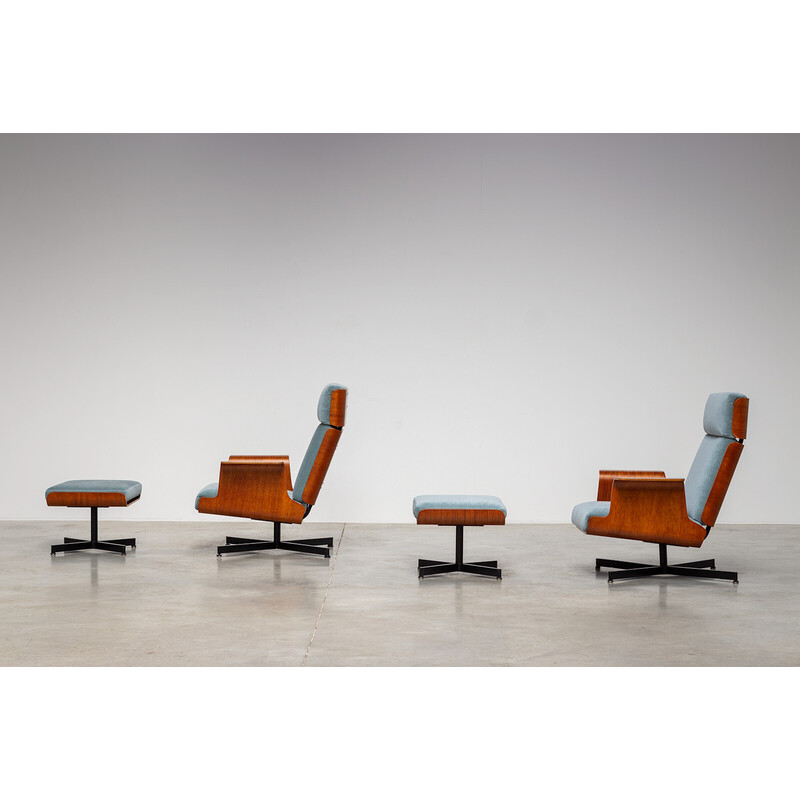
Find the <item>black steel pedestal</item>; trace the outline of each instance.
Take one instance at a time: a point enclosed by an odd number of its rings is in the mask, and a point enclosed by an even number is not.
[[[597,572],[603,567],[620,568],[608,573],[608,582],[613,584],[614,580],[636,578],[663,574],[727,580],[731,580],[734,584],[738,584],[738,572],[715,570],[715,559],[710,559],[671,565],[667,564],[667,545],[659,543],[659,565],[648,565],[639,563],[597,558],[595,568]]]
[[[126,547],[136,548],[136,542],[135,538],[107,540],[98,541],[98,507],[91,507],[91,540],[86,540],[64,537],[64,544],[51,545],[51,555],[61,552],[65,552],[90,549],[94,549],[113,552],[126,556]]]
[[[497,561],[471,562],[467,563],[463,562],[463,525],[456,525],[455,563],[451,563],[422,559],[418,559],[418,575],[420,579],[427,576],[455,572],[461,572],[492,577],[500,580],[502,572],[497,566]]]
[[[217,547],[217,557],[227,554],[279,549],[322,555],[326,558],[330,558],[330,549],[333,545],[333,537],[327,537],[287,541],[281,541],[280,528],[281,523],[274,521],[274,536],[272,541],[237,537],[230,536],[226,537],[226,545]]]

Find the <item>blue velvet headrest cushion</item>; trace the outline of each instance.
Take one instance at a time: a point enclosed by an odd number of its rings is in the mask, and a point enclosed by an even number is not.
[[[347,387],[340,384],[330,383],[323,389],[319,399],[317,412],[320,423],[327,425],[331,424],[330,419],[331,397],[333,392],[337,390],[347,390]]]
[[[720,392],[709,395],[704,411],[703,424],[706,434],[714,436],[720,436],[733,439],[734,437],[732,430],[734,404],[737,399],[746,397],[745,395],[731,392]]]

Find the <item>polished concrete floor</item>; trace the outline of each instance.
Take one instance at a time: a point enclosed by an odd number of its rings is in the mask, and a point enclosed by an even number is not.
[[[0,522],[0,666],[473,666],[800,666],[800,525],[718,526],[700,550],[670,548],[671,562],[715,557],[719,568],[739,571],[740,583],[665,576],[608,584],[604,573],[594,572],[594,556],[655,562],[656,546],[586,536],[570,525],[512,525],[465,530],[465,559],[500,561],[502,581],[460,574],[417,579],[416,558],[451,560],[454,548],[454,529],[412,525],[313,523],[284,527],[283,539],[333,535],[332,558],[276,551],[217,558],[215,548],[227,534],[270,536],[271,526],[238,521],[166,522],[104,521],[100,512],[100,538],[137,537],[138,548],[125,556],[91,550],[50,556],[49,546],[65,536],[82,537],[88,533],[89,518],[66,522]]]

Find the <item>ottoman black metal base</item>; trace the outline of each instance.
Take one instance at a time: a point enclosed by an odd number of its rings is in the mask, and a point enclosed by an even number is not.
[[[64,544],[51,545],[51,555],[61,552],[66,552],[91,549],[113,552],[126,556],[126,547],[136,548],[136,538],[107,540],[99,541],[98,536],[98,507],[91,507],[91,536],[90,540],[86,540],[64,537]]]
[[[497,561],[463,562],[463,525],[456,525],[455,562],[451,563],[422,559],[418,559],[418,579],[428,576],[447,573],[460,572],[479,575],[501,579],[503,571],[497,567]]]
[[[612,583],[616,580],[637,578],[663,574],[726,580],[731,580],[734,584],[738,584],[738,572],[715,570],[715,559],[709,559],[670,565],[667,562],[666,544],[659,544],[659,565],[648,565],[635,562],[631,562],[597,558],[595,570],[599,571],[602,567],[618,568],[613,572],[608,572],[608,582]]]
[[[298,540],[282,541],[280,534],[280,522],[274,522],[274,536],[272,541],[237,537],[231,536],[226,537],[226,545],[218,546],[217,551],[218,558],[224,554],[229,554],[278,549],[320,555],[330,559],[330,550],[333,546],[333,537],[326,537]]]

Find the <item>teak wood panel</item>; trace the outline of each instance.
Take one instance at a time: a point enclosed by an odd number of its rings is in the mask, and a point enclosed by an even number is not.
[[[743,449],[743,445],[738,442],[732,442],[727,447],[701,517],[703,523],[711,527],[715,526],[718,515]]]
[[[506,518],[502,511],[495,509],[422,509],[417,516],[417,524],[445,525],[449,526],[458,525],[474,526],[493,525],[504,525]]]
[[[744,397],[742,398],[737,398],[734,402],[732,418],[732,433],[735,438],[740,439],[745,439],[747,435],[747,425],[749,409],[749,398]]]
[[[46,498],[47,506],[85,507],[125,507],[137,501],[140,495],[127,502],[124,493],[112,492],[51,492]]]
[[[648,478],[616,478],[612,484],[609,516],[590,518],[587,533],[597,535],[631,539],[673,545],[699,547],[705,539],[706,530],[688,517],[686,506],[684,479]]]
[[[228,459],[230,461],[272,462],[284,462],[289,463],[289,455],[230,455]],[[289,491],[293,488],[289,472],[288,483],[289,483],[288,487]]]
[[[221,463],[218,493],[215,498],[200,498],[197,509],[201,512],[287,523],[298,523],[302,521],[306,508],[292,499],[286,493],[291,490],[290,466],[288,458],[283,459],[255,460],[251,458],[238,458]]]
[[[330,425],[340,428],[344,427],[345,422],[347,399],[347,390],[343,389],[338,389],[331,392],[330,413]]]
[[[598,501],[609,501],[611,498],[611,489],[614,478],[664,478],[666,474],[662,471],[636,471],[614,470],[599,470],[599,476],[597,498]]]
[[[309,505],[314,505],[316,501],[341,435],[342,431],[336,428],[329,428],[325,433],[315,460],[308,477],[303,491],[302,500]]]

